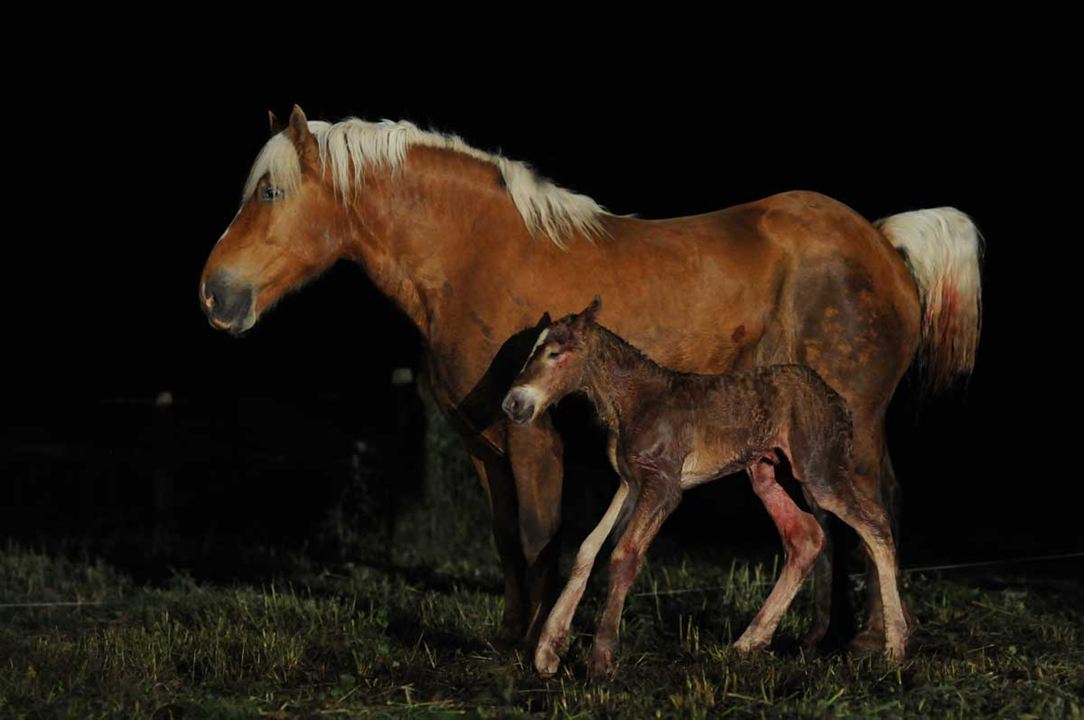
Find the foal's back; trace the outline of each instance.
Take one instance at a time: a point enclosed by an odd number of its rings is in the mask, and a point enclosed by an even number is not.
[[[684,441],[687,453],[681,470],[682,486],[688,487],[743,469],[777,449],[782,450],[794,466],[796,476],[832,474],[849,465],[852,430],[850,414],[844,399],[810,368],[799,365],[776,365],[720,375],[675,375],[671,381],[669,405],[672,410],[670,421],[680,428],[676,435]]]

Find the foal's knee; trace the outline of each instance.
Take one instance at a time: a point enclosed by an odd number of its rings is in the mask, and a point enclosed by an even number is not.
[[[820,525],[812,515],[805,514],[786,535],[785,545],[789,556],[805,570],[809,569],[827,546],[827,538]]]

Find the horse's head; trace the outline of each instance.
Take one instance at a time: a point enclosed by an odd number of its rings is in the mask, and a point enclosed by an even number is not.
[[[523,424],[530,422],[542,414],[551,405],[582,386],[588,346],[588,337],[601,306],[601,300],[597,297],[582,313],[569,315],[559,320],[541,333],[530,356],[502,403],[503,410],[515,422]]]
[[[263,148],[251,171],[239,212],[213,248],[202,273],[199,289],[200,302],[212,326],[238,335],[250,329],[264,312],[289,290],[314,277],[332,265],[342,253],[342,235],[335,226],[343,212],[331,183],[325,181],[317,143],[303,112],[295,106],[286,129],[274,135]]]

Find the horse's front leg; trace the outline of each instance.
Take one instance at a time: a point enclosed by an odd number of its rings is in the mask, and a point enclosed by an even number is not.
[[[563,591],[546,620],[535,655],[535,666],[540,675],[547,677],[552,676],[558,669],[561,657],[567,649],[570,627],[577,607],[582,596],[599,550],[616,523],[628,498],[628,484],[622,480],[607,510],[597,526],[581,544],[572,571]]]
[[[524,559],[519,539],[515,485],[507,459],[481,449],[476,455],[472,451],[471,458],[485,491],[491,513],[492,530],[504,576],[504,608],[500,635],[504,641],[515,643],[522,639],[528,610],[524,584]]]
[[[613,658],[617,648],[620,623],[625,599],[641,568],[647,549],[664,522],[679,504],[681,499],[680,483],[676,472],[671,478],[655,475],[643,478],[636,483],[640,486],[638,498],[627,525],[611,555],[609,585],[606,603],[598,621],[589,667],[590,674],[597,676],[610,675],[613,671]]]
[[[563,471],[563,445],[547,413],[533,423],[524,425],[507,422],[507,447],[516,489],[520,543],[526,566],[525,581],[528,604],[526,639],[528,647],[532,646],[551,607],[558,583],[558,563],[560,551],[558,532],[561,520],[561,502]]]

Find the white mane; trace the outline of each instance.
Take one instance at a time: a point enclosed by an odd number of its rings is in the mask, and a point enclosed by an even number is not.
[[[452,150],[495,165],[501,173],[507,191],[531,234],[543,233],[557,246],[565,248],[564,240],[578,232],[590,239],[604,232],[599,219],[608,213],[592,199],[564,189],[539,176],[526,164],[473,148],[457,136],[425,131],[406,121],[383,121],[375,123],[353,118],[334,124],[311,120],[308,125],[318,144],[321,166],[328,169],[345,202],[351,191],[360,188],[366,168],[383,166],[392,171],[401,169],[409,148],[418,145]],[[262,177],[267,174],[273,184],[289,191],[297,188],[301,181],[300,163],[295,148],[286,133],[278,133],[269,140],[256,158],[245,186],[244,197],[249,197]]]

